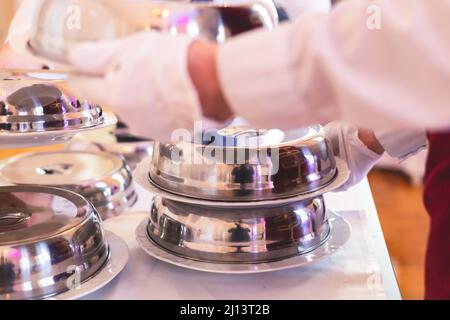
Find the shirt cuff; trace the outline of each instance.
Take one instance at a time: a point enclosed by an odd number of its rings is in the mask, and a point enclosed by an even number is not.
[[[424,149],[428,147],[428,142],[425,130],[420,130],[414,131],[408,130],[402,129],[404,130],[397,129],[399,130],[375,130],[375,135],[385,150],[387,154],[394,158],[401,160],[405,160],[407,158],[416,154]]]

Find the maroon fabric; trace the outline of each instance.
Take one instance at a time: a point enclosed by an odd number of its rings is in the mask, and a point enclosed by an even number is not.
[[[430,145],[426,171],[424,201],[431,219],[427,253],[426,258],[426,277],[425,281],[426,289],[425,299],[450,299],[450,132],[446,133],[428,133]]]

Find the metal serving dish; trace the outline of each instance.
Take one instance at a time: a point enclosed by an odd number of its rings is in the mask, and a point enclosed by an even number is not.
[[[108,153],[97,153],[82,151],[55,151],[53,152],[46,152],[32,153],[13,158],[0,167],[0,179],[8,183],[16,185],[42,185],[58,187],[70,190],[82,195],[90,201],[98,211],[103,219],[118,215],[136,203],[137,197],[134,187],[130,170],[128,166],[121,157]]]
[[[287,132],[276,130],[257,130],[240,126],[226,128],[213,133],[205,133],[200,141],[188,142],[182,141],[169,144],[155,143],[153,155],[149,171],[150,182],[159,188],[169,192],[191,198],[233,202],[272,200],[314,192],[330,184],[337,175],[337,168],[331,144],[326,138],[322,126],[312,126],[304,129]]]
[[[307,253],[317,248],[326,241],[330,233],[330,227],[327,217],[323,198],[319,196],[311,199],[286,205],[258,208],[219,208],[182,203],[155,197],[147,227],[148,236],[152,241],[173,254],[204,262],[229,263],[260,263],[280,260]]]
[[[113,144],[109,144],[93,143],[94,148],[95,146],[100,151],[107,152],[122,156],[125,160],[129,166],[131,170],[134,170],[141,161],[145,159],[151,158],[153,153],[153,141],[143,140],[136,139],[133,143],[130,139],[128,142],[118,142]]]
[[[24,73],[20,71],[14,71],[0,70],[0,134],[5,133],[9,134],[16,133],[31,133],[77,129],[91,128],[103,123],[103,115],[101,107],[76,99],[69,89],[64,79],[65,75],[42,72],[30,73]]]
[[[116,125],[100,130],[95,130],[79,134],[66,145],[67,150],[101,152],[109,152],[123,157],[132,171],[135,169],[139,163],[145,159],[151,159],[153,152],[153,147],[154,141],[133,135],[125,124],[119,121]]]
[[[96,41],[117,38],[141,31],[156,30],[173,34],[184,34],[194,37],[202,37],[213,41],[222,42],[228,38],[245,31],[260,27],[271,29],[277,24],[278,20],[275,4],[270,0],[242,1],[238,0],[222,2],[212,1],[138,1],[116,0],[44,0],[35,18],[34,27],[29,39],[28,47],[37,55],[56,61],[66,63],[69,52],[77,44],[84,41]]]
[[[109,247],[101,226],[101,220],[93,206],[81,196],[67,190],[43,187],[0,187],[0,300],[9,299],[37,299],[49,297],[65,292],[88,280],[99,272],[109,259]]]

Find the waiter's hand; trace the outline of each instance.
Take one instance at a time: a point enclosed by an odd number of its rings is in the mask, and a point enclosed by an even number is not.
[[[329,123],[325,127],[326,135],[333,145],[336,154],[346,162],[351,172],[349,180],[337,191],[343,191],[358,183],[367,176],[369,172],[381,157],[384,152],[383,148],[372,131],[348,125],[342,122],[337,121]]]
[[[26,57],[24,57],[17,53],[13,51],[9,45],[7,44],[0,48],[0,69],[33,69],[38,70],[43,68],[44,66],[36,60],[32,60]]]
[[[169,140],[174,130],[181,128],[191,130],[196,120],[204,120],[199,98],[192,79],[189,73],[188,58],[188,51],[194,41],[190,37],[165,35],[153,32],[144,32],[126,38],[110,41],[81,44],[75,48],[70,57],[71,62],[78,71],[86,74],[86,76],[73,76],[69,79],[74,88],[78,90],[82,97],[94,102],[112,109],[118,116],[131,125],[133,130],[136,134],[164,141]],[[206,126],[212,126],[210,121]]]

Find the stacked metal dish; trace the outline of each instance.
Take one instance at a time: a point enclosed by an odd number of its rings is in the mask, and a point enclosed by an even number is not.
[[[202,262],[234,265],[241,264],[252,265],[288,259],[311,252],[328,242],[328,247],[334,223],[342,223],[342,218],[329,212],[322,197],[324,193],[334,190],[348,180],[349,172],[344,162],[334,156],[333,149],[321,126],[314,126],[289,132],[277,130],[257,130],[246,127],[233,127],[203,134],[199,141],[185,141],[169,144],[156,143],[151,163],[142,163],[136,171],[137,182],[156,195],[150,216],[137,230],[137,238],[143,248],[151,254],[157,250],[149,250],[149,246],[159,247],[176,256]],[[348,226],[340,230],[348,235]]]
[[[336,163],[332,149],[320,125],[286,133],[279,130],[256,130],[244,127],[233,127],[219,130],[215,136],[205,137],[204,141],[173,144],[155,144],[155,150],[149,173],[151,180],[159,187],[173,193],[192,198],[235,202],[272,200],[314,191],[325,186],[335,178],[337,171]]]
[[[97,153],[82,151],[55,151],[53,152],[42,152],[23,155],[9,160],[0,168],[0,180],[7,183],[17,185],[32,185],[37,186],[42,185],[58,187],[70,190],[83,196],[93,204],[104,220],[118,215],[128,209],[136,203],[137,199],[130,170],[124,159],[119,156],[102,152]]]
[[[37,57],[49,59],[49,64],[60,69],[66,67],[68,54],[75,45],[84,41],[96,41],[117,38],[141,31],[155,30],[172,34],[184,34],[193,37],[202,37],[213,41],[222,42],[234,35],[253,29],[261,27],[271,29],[278,23],[278,17],[276,8],[272,0],[259,0],[247,1],[235,0],[222,2],[218,1],[178,1],[174,0],[154,1],[99,0],[95,1],[85,0],[44,0],[39,8],[35,18],[33,30],[22,37],[14,40],[12,46],[23,54],[27,53]]]
[[[116,143],[108,144],[96,143],[92,143],[92,147],[96,148],[100,151],[107,152],[121,156],[125,159],[131,170],[134,170],[141,161],[152,157],[153,149],[153,141],[146,139],[142,139],[137,137],[127,136],[116,136],[117,138]]]
[[[70,92],[65,82],[60,79],[41,79],[37,73],[33,75],[29,74],[24,74],[1,71],[0,124],[0,130],[8,132],[14,132],[23,133],[48,131],[53,130],[76,129],[91,127],[102,123],[102,109],[97,105],[92,105],[85,101],[81,101],[66,94],[66,92]],[[41,73],[45,76],[45,70]]]
[[[225,263],[258,263],[276,261],[312,251],[326,241],[330,233],[330,229],[322,196],[304,201],[270,207],[231,208],[227,209],[183,203],[156,197],[152,209],[147,228],[148,235],[155,243],[177,255],[188,257],[194,260]]]
[[[70,292],[86,293],[84,286],[92,288],[92,281],[97,281],[97,288],[109,281],[122,270],[128,257],[126,245],[111,234],[106,236],[103,231],[100,218],[91,204],[82,197],[72,192],[60,189],[43,187],[0,187],[0,300],[9,299],[38,299],[51,297],[63,294],[70,298]],[[120,260],[112,262],[113,255]],[[94,280],[102,273],[101,280]]]
[[[29,72],[9,70],[0,71],[0,145],[8,147],[39,144],[58,143],[66,141],[79,132],[101,127],[114,122],[106,119],[100,106],[91,104],[86,101],[77,99],[66,83],[64,74],[54,73],[46,71]]]

